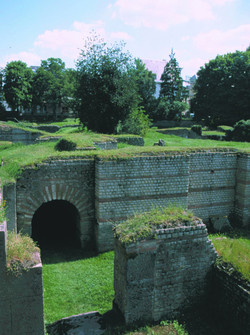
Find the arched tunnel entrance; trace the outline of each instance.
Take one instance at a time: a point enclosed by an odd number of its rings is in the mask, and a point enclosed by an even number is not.
[[[50,247],[62,248],[63,247],[80,247],[80,236],[79,232],[80,228],[80,216],[78,211],[74,205],[67,201],[63,200],[55,200],[42,204],[36,211],[32,219],[32,238],[36,241],[41,248]]]

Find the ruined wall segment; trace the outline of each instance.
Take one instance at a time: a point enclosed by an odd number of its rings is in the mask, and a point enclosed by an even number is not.
[[[34,167],[25,168],[16,184],[4,185],[1,190],[1,194],[7,202],[7,221],[8,229],[31,234],[31,224],[34,213],[42,204],[54,200],[66,200],[75,206],[80,215],[79,233],[82,246],[88,248],[96,243],[98,251],[104,251],[113,249],[113,236],[112,229],[114,225],[125,220],[135,213],[147,211],[155,207],[165,207],[172,204],[180,205],[191,210],[206,222],[211,218],[228,216],[233,213],[246,226],[250,226],[250,155],[227,150],[219,152],[174,153],[162,153],[157,156],[148,154],[122,159],[98,158],[88,159],[80,158],[58,159],[45,162]]]
[[[17,222],[16,213],[16,183],[9,183],[11,184],[3,185],[1,192],[2,197],[6,203],[7,204],[6,209],[6,214],[7,230],[12,231],[17,231],[16,222]]]
[[[6,222],[0,224],[0,304],[0,335],[18,335],[22,334],[39,335],[44,335],[44,321],[43,298],[42,267],[41,262],[25,271],[23,271],[17,276],[11,273],[7,273],[6,262],[6,251],[7,235]]]
[[[17,230],[31,235],[31,224],[33,216],[37,209],[44,203],[54,200],[66,200],[76,207],[80,216],[80,226],[78,227],[81,243],[83,248],[91,247],[90,244],[93,244],[95,215],[94,217],[94,160],[82,159],[63,159],[48,161],[38,165],[35,169],[31,167],[25,169],[16,184],[17,194]]]
[[[150,156],[136,157],[120,160],[108,160],[98,159],[96,163],[95,186],[97,230],[97,243],[99,251],[103,251],[113,249],[113,238],[112,229],[113,225],[122,221],[136,213],[150,210],[154,207],[165,207],[171,204],[181,205],[187,207],[188,184],[189,174],[189,156],[185,155],[163,155],[159,156]]]
[[[234,202],[236,182],[237,157],[236,153],[224,152],[212,152],[208,153],[196,153],[190,155],[190,168],[188,200],[188,209],[192,210],[196,215],[200,217],[205,221],[212,217],[229,215],[234,209]]]
[[[235,213],[238,218],[242,222],[244,226],[250,226],[250,154],[238,154],[237,164],[236,185],[235,208]]]
[[[38,138],[41,136],[41,133],[37,132],[26,131],[22,129],[18,128],[4,127],[0,127],[0,141],[9,141],[14,143],[33,144],[36,140]]]
[[[189,304],[196,303],[204,295],[206,287],[206,277],[217,255],[213,246],[207,235],[207,230],[205,224],[199,224],[195,226],[184,226],[174,228],[160,229],[156,231],[157,236],[153,239],[137,241],[133,243],[123,244],[117,237],[115,240],[115,250],[114,283],[115,292],[114,305],[123,315],[127,324],[131,324],[137,321],[156,321],[165,317],[170,318],[176,317],[180,311],[191,305]]]

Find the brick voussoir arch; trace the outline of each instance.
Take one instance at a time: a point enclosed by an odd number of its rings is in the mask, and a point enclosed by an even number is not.
[[[62,200],[67,201],[73,205],[78,211],[80,216],[84,213],[84,209],[87,205],[87,201],[86,196],[81,195],[81,192],[77,189],[67,185],[56,184],[52,185],[45,186],[40,192],[33,193],[26,199],[26,203],[21,208],[21,213],[25,213],[26,217],[33,217],[34,213],[45,203],[55,200]]]

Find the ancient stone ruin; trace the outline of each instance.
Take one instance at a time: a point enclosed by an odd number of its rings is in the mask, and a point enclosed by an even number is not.
[[[0,335],[16,335],[25,334],[44,335],[44,321],[43,298],[42,267],[41,262],[29,268],[28,271],[24,271],[18,276],[11,273],[7,273],[6,262],[6,248],[7,238],[6,223],[2,223],[0,226]]]
[[[140,240],[129,243],[122,243],[119,238],[115,239],[114,285],[115,291],[114,305],[122,314],[127,324],[131,324],[141,321],[156,321],[165,317],[168,319],[178,316],[180,312],[198,301],[204,296],[207,282],[207,276],[217,256],[217,254],[211,242],[208,238],[206,226],[198,220],[198,224],[188,224],[184,223],[174,228],[157,229],[153,238]]]
[[[212,218],[233,216],[245,226],[250,226],[250,155],[226,150],[221,152],[167,153],[155,155],[146,154],[138,156],[121,159],[104,158],[100,157],[88,158],[81,157],[75,158],[49,160],[35,166],[26,167],[15,183],[2,186],[2,196],[6,201],[8,230],[21,231],[32,236],[33,232],[51,237],[58,232],[77,239],[84,249],[96,248],[100,252],[113,249],[113,236],[112,229],[113,225],[125,220],[136,213],[148,211],[154,206],[166,207],[170,204],[180,205],[191,210],[206,223]],[[51,228],[47,227],[47,231],[38,232],[40,228],[44,230],[37,219],[42,212],[56,218],[59,214],[58,208],[67,208],[72,218],[70,224],[54,224]],[[55,210],[51,215],[49,210]]]

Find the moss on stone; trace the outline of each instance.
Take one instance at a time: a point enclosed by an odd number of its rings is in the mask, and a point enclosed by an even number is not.
[[[171,206],[169,207],[152,209],[151,211],[135,215],[127,220],[119,224],[114,227],[114,235],[124,244],[135,242],[139,240],[146,239],[151,239],[156,238],[156,230],[163,229],[173,228],[185,226],[195,226],[202,223],[202,220],[194,216],[192,212],[182,208],[182,207]]]

